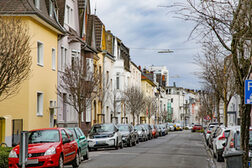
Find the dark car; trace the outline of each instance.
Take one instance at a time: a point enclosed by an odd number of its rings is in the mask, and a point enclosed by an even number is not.
[[[76,127],[72,128],[68,128],[68,130],[70,130],[73,134],[75,139],[78,144],[79,149],[80,157],[83,157],[84,160],[88,160],[89,156],[88,149],[88,143],[86,137],[82,131],[79,127]]]
[[[147,131],[148,138],[149,140],[153,138],[152,135],[152,129],[150,125],[148,124],[139,124],[143,126],[144,126]]]
[[[134,127],[130,124],[118,124],[117,126],[119,130],[119,131],[122,135],[122,137],[123,143],[127,145],[128,147],[135,146],[137,142],[137,136]]]
[[[78,145],[73,136],[70,132],[63,128],[47,128],[43,129],[38,129],[29,131],[28,136],[28,162],[26,167],[57,167],[61,168],[66,164],[71,164],[74,168],[78,167],[80,162],[79,157]],[[11,168],[20,168],[18,154],[19,156],[20,148],[18,144],[17,146],[13,148],[9,155],[9,161],[8,166]]]

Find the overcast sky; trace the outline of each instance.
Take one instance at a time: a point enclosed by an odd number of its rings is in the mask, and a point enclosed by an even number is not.
[[[103,22],[107,30],[111,30],[113,34],[121,39],[126,46],[130,48],[130,52],[131,60],[137,64],[143,67],[150,65],[161,66],[166,66],[169,71],[170,77],[170,86],[176,81],[176,85],[186,88],[195,89],[200,89],[199,79],[195,76],[195,72],[199,71],[199,67],[194,63],[193,59],[200,51],[200,47],[194,40],[188,40],[189,35],[193,27],[193,24],[176,18],[174,16],[167,8],[160,7],[158,6],[171,5],[173,0],[91,0],[92,13],[93,13],[96,5],[96,14]],[[175,52],[166,54],[159,54],[157,49],[169,49]],[[184,1],[186,0],[179,0]],[[141,48],[143,49],[136,49]]]

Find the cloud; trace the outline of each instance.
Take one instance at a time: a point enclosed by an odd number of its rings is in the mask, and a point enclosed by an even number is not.
[[[159,5],[170,5],[174,1],[160,0],[92,0],[92,8],[93,10],[95,5],[97,10],[96,13],[105,25],[107,30],[111,30],[113,34],[120,38],[124,43],[124,44],[130,48],[131,59],[137,64],[143,67],[149,65],[166,65],[171,75],[172,74],[177,74],[182,77],[179,79],[171,79],[169,81],[176,80],[180,86],[195,89],[200,88],[199,81],[194,74],[197,68],[197,66],[191,62],[193,62],[193,58],[200,52],[198,43],[197,45],[195,41],[187,41],[188,37],[193,27],[193,24],[174,18],[173,14],[169,13],[167,8],[160,8]],[[170,49],[174,51],[174,53],[168,54],[158,54],[156,50],[149,50],[151,49]],[[135,48],[146,48],[141,50]]]

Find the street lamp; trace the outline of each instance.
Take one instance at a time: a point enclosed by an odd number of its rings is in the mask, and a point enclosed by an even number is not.
[[[168,50],[163,50],[157,52],[159,53],[173,53],[174,51],[167,49]]]

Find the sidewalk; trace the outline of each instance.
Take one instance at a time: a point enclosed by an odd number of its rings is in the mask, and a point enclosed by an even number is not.
[[[209,168],[225,168],[224,162],[217,162],[213,155],[213,153],[212,149],[211,149],[207,146],[205,138],[203,134],[202,135],[202,140],[206,151],[209,157]]]

